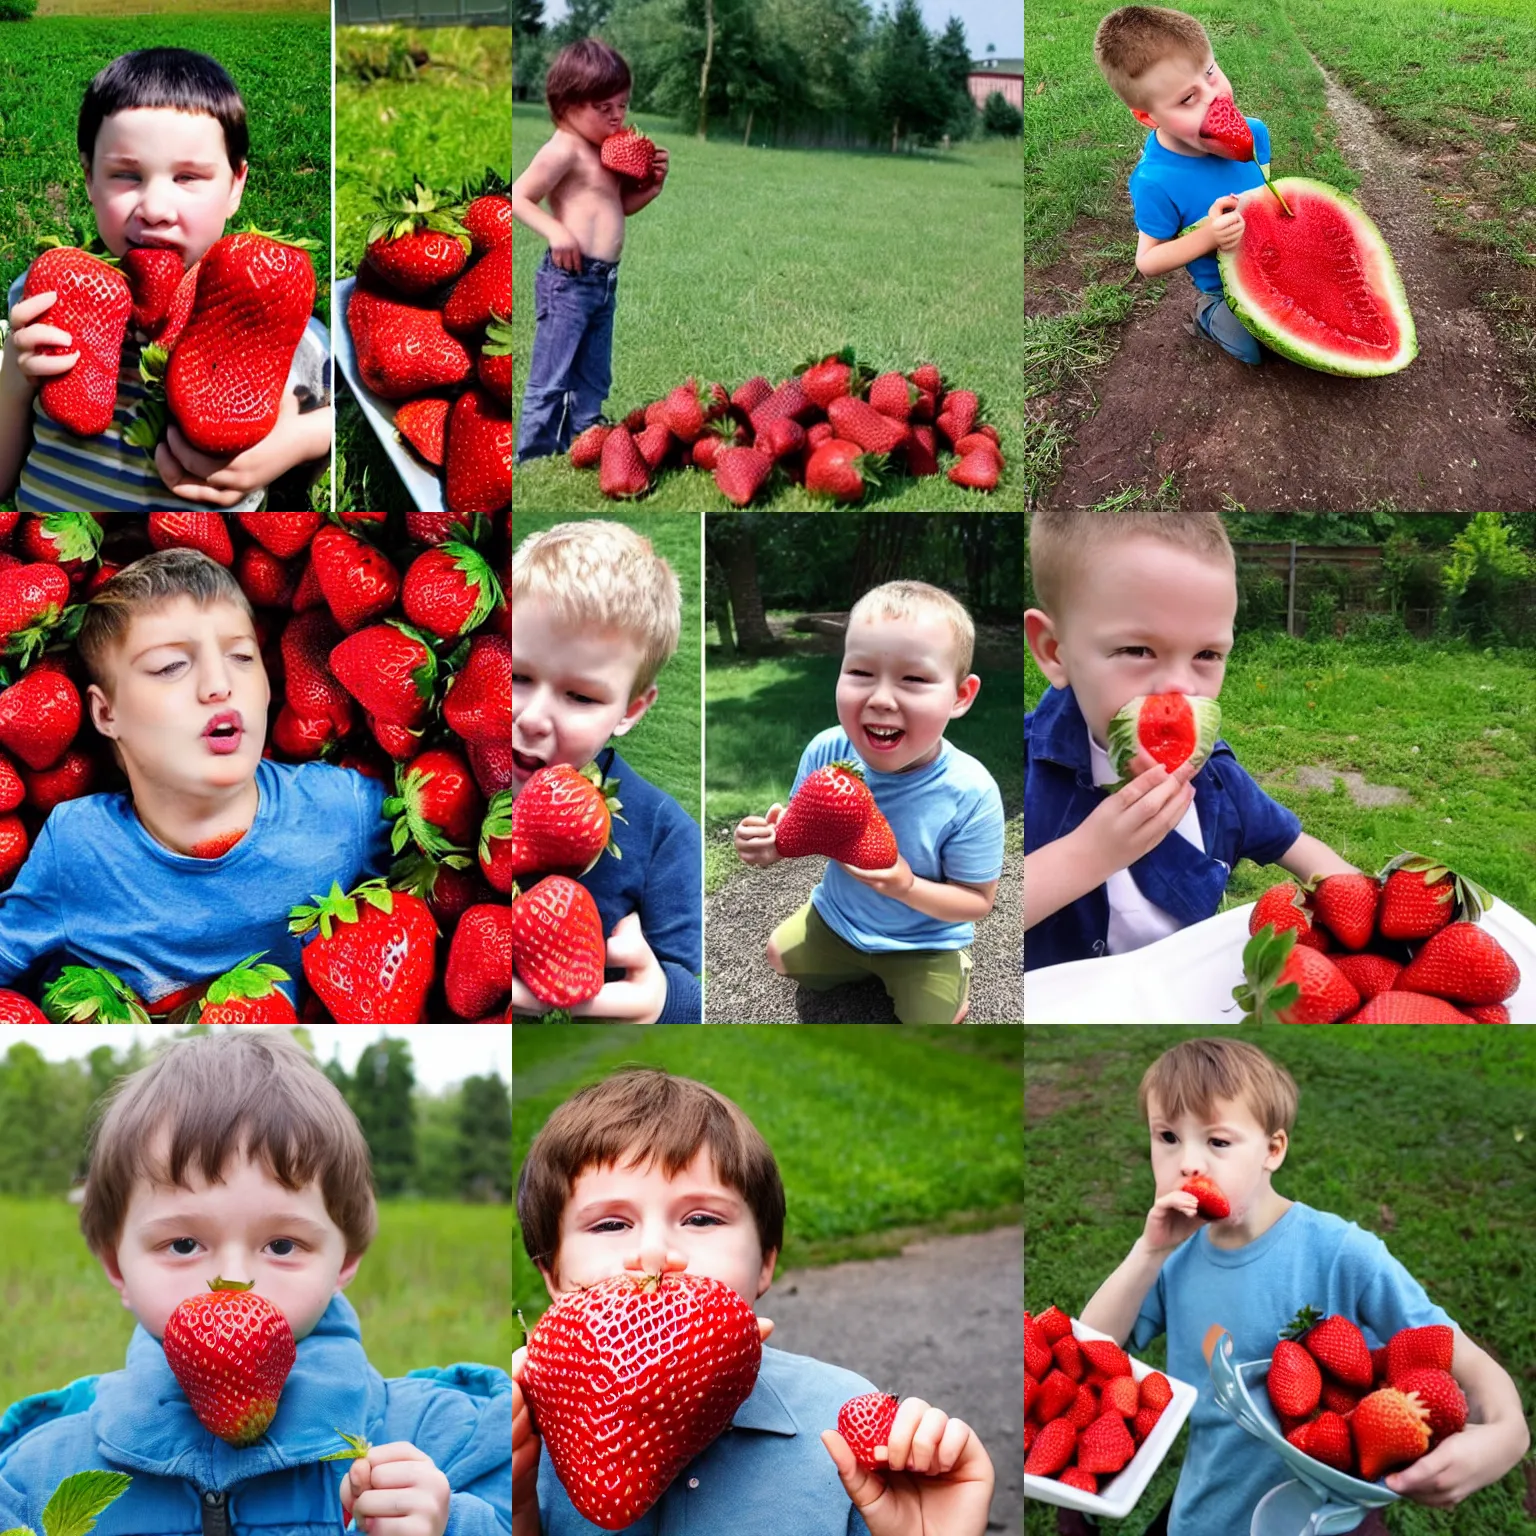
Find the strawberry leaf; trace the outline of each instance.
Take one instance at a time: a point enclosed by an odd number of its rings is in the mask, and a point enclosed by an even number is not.
[[[42,1513],[44,1536],[84,1536],[94,1528],[98,1516],[126,1491],[132,1480],[128,1474],[102,1471],[88,1471],[67,1476],[54,1491]]]
[[[354,1436],[338,1428],[334,1431],[346,1442],[346,1448],[317,1458],[320,1461],[354,1460],[367,1455],[372,1448],[369,1441],[364,1436]]]

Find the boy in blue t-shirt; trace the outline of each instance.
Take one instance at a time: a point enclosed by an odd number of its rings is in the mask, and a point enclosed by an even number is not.
[[[682,600],[676,576],[646,538],[617,522],[595,519],[560,524],[528,537],[515,549],[511,566],[513,800],[537,770],[556,763],[581,768],[596,760],[605,778],[614,778],[622,808],[610,831],[619,856],[606,850],[581,880],[595,901],[606,940],[606,980],[594,998],[569,1010],[576,1017],[629,1022],[696,1023],[701,1020],[702,918],[702,844],[698,824],[674,798],[652,785],[605,743],[630,731],[657,701],[656,675],[678,647]],[[549,1010],[514,974],[511,1001],[514,1014],[541,1015]]]
[[[384,1379],[364,1354],[357,1314],[342,1293],[356,1275],[378,1228],[368,1145],[343,1095],[287,1031],[259,1029],[183,1039],[116,1086],[92,1142],[80,1222],[85,1241],[136,1322],[123,1368],[24,1399],[0,1415],[0,1530],[57,1528],[41,1512],[63,1475],[84,1471],[127,1472],[130,1486],[95,1522],[99,1536],[263,1531],[293,1536],[335,1536],[350,1512],[358,1531],[400,1529],[437,1536],[505,1536],[510,1518],[511,1389],[504,1369],[466,1362]],[[255,1443],[236,1449],[201,1423],[162,1346],[170,1316],[185,1299],[207,1294],[215,1278],[245,1284],[284,1316],[297,1347],[269,1424]],[[360,1458],[325,1459],[346,1449],[338,1429],[372,1443]]]
[[[1232,1335],[1236,1363],[1268,1358],[1281,1334],[1304,1306],[1357,1323],[1374,1349],[1402,1328],[1455,1324],[1375,1236],[1340,1218],[1288,1200],[1271,1183],[1287,1156],[1299,1098],[1293,1077],[1250,1042],[1220,1037],[1185,1041],[1153,1061],[1140,1083],[1139,1102],[1148,1127],[1156,1194],[1142,1233],[1126,1258],[1083,1308],[1079,1319],[1136,1353],[1166,1332],[1168,1373],[1198,1388],[1190,1438],[1165,1530],[1172,1536],[1200,1536],[1247,1531],[1256,1503],[1271,1488],[1290,1479],[1289,1469],[1216,1404],[1202,1346],[1215,1325]],[[1457,1327],[1451,1371],[1471,1405],[1468,1424],[1417,1461],[1385,1478],[1388,1489],[1426,1504],[1452,1505],[1499,1478],[1522,1459],[1529,1444],[1520,1396],[1507,1373]],[[1230,1216],[1209,1223],[1196,1215],[1197,1199],[1180,1187],[1198,1174],[1213,1179],[1230,1201]]]
[[[882,981],[902,1023],[961,1023],[967,1014],[974,923],[992,910],[1003,861],[1004,816],[999,788],[983,764],[943,739],[947,724],[970,710],[982,683],[971,669],[975,625],[955,597],[928,583],[896,580],[866,592],[850,611],[835,702],[839,725],[816,736],[803,752],[791,796],[812,772],[841,760],[861,759],[870,791],[894,834],[899,858],[887,871],[865,870],[833,860],[809,901],[775,930],[766,947],[770,966],[815,991],[874,975]],[[735,848],[744,862],[765,867],[781,860],[774,837],[784,807],[775,803],[764,816],[747,816],[735,829]]]
[[[1270,156],[1270,135],[1263,121],[1245,118],[1254,138],[1254,160],[1235,161],[1219,141],[1200,135],[1211,102],[1235,95],[1215,59],[1205,28],[1193,17],[1173,9],[1134,5],[1115,10],[1099,24],[1093,52],[1101,72],[1140,125],[1152,130],[1128,184],[1138,233],[1137,268],[1146,277],[1157,277],[1187,264],[1198,294],[1193,322],[1185,328],[1215,341],[1230,355],[1252,366],[1262,361],[1260,344],[1238,321],[1226,303],[1215,252],[1237,249],[1246,224],[1237,207],[1237,194],[1262,185]]]
[[[1053,687],[1025,719],[1025,891],[1026,969],[1134,950],[1217,913],[1238,858],[1279,865],[1301,880],[1355,870],[1256,785],[1222,739],[1196,773],[1187,762],[1172,774],[1140,752],[1128,764],[1129,782],[1110,795],[1101,787],[1117,781],[1105,747],[1110,719],[1133,698],[1165,692],[1216,698],[1221,690],[1237,607],[1234,555],[1220,516],[1214,512],[1141,510],[1113,513],[1079,510],[1036,513],[1030,529],[1031,569],[1039,606],[1025,612],[1025,634],[1034,660]]]
[[[523,1245],[554,1299],[608,1278],[686,1272],[728,1284],[750,1307],[769,1290],[783,1239],[786,1196],[773,1152],[739,1106],[706,1084],[652,1068],[629,1068],[584,1089],[556,1109],[534,1139],[518,1178],[517,1210]],[[725,1431],[680,1472],[650,1511],[623,1529],[636,1533],[690,1531],[722,1536],[984,1536],[995,1479],[991,1460],[973,1429],[917,1397],[902,1398],[890,1431],[885,1468],[863,1471],[835,1426],[842,1404],[874,1388],[855,1372],[811,1358],[765,1347],[754,1388]],[[576,1510],[543,1445],[521,1389],[527,1350],[513,1355],[513,1536],[589,1536],[598,1528]],[[774,1324],[759,1317],[759,1334],[766,1343]]]
[[[80,627],[76,649],[90,679],[86,700],[95,729],[111,740],[130,790],[69,800],[52,809],[12,888],[0,896],[0,986],[63,954],[118,975],[155,1013],[169,1012],[256,951],[290,975],[280,986],[294,1001],[302,946],[288,930],[289,910],[339,881],[348,890],[362,877],[382,874],[389,859],[389,828],[381,813],[387,787],[354,771],[318,763],[284,764],[262,759],[270,692],[248,600],[230,571],[194,549],[173,548],[152,553],[122,569],[91,598]]]

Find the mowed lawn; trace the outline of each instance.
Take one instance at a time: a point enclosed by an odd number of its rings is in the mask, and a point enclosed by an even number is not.
[[[949,385],[978,390],[1010,464],[995,494],[963,491],[943,477],[897,482],[870,505],[894,509],[1021,510],[1024,503],[1011,465],[1024,435],[1019,390],[1022,159],[1017,140],[958,145],[947,157],[751,149],[726,141],[700,142],[663,121],[640,116],[638,125],[671,153],[671,171],[664,195],[629,221],[620,271],[614,346],[614,383],[606,411],[615,421],[692,376],[734,387],[759,372],[777,383],[807,361],[848,346],[877,371],[935,361]],[[557,509],[600,506],[596,473],[574,472],[563,458],[518,467],[514,495],[518,505]],[[515,416],[519,415],[534,331],[533,278],[546,246],[520,225],[514,232]],[[668,471],[643,505],[662,509],[723,510],[728,506],[708,474]],[[522,171],[553,130],[541,105],[513,104],[514,174]],[[761,504],[792,511],[825,507],[791,485]]]
[[[1425,1290],[1512,1377],[1528,1418],[1536,1406],[1536,1296],[1531,1287],[1536,1227],[1536,1031],[1516,1029],[1321,1027],[1238,1031],[1098,1027],[1025,1029],[1026,1306],[1037,1314],[1053,1303],[1075,1316],[1132,1249],[1154,1197],[1146,1126],[1136,1111],[1140,1076],[1164,1051],[1193,1036],[1240,1034],[1291,1073],[1301,1093],[1286,1161],[1273,1180],[1279,1194],[1351,1221],[1378,1237]],[[1428,1510],[1405,1499],[1385,1513],[1387,1528],[1398,1536],[1536,1536],[1528,1494],[1529,1459],[1452,1510]],[[1104,1536],[1141,1536],[1172,1492],[1190,1440],[1187,1426],[1134,1511],[1124,1521],[1103,1521]],[[1029,1502],[1024,1525],[1028,1536],[1055,1536],[1056,1510]],[[1160,1369],[1166,1364],[1166,1340],[1158,1339],[1139,1354]],[[1294,1305],[1323,1305],[1320,1297],[1297,1296]]]
[[[471,1361],[507,1368],[512,1347],[509,1265],[513,1223],[512,1207],[384,1201],[380,1203],[378,1235],[346,1293],[360,1316],[363,1343],[371,1363],[387,1378],[421,1367]],[[0,1199],[0,1295],[5,1301],[0,1317],[0,1412],[18,1398],[64,1385],[77,1377],[121,1369],[134,1323],[78,1232],[78,1210],[65,1202]]]

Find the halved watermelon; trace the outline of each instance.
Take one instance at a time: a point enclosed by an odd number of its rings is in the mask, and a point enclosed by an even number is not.
[[[1198,773],[1214,747],[1220,728],[1220,706],[1215,699],[1174,693],[1133,697],[1112,719],[1107,730],[1107,751],[1118,782],[1102,787],[1113,792],[1128,781],[1127,765],[1140,749],[1171,772],[1194,757]]]
[[[1243,239],[1234,251],[1216,253],[1228,304],[1241,323],[1267,347],[1300,364],[1342,376],[1375,377],[1402,370],[1417,356],[1416,332],[1404,289],[1385,239],[1359,204],[1330,185],[1303,177],[1284,177],[1274,184],[1295,216],[1289,218],[1267,187],[1257,187],[1240,196],[1238,207],[1246,222]]]

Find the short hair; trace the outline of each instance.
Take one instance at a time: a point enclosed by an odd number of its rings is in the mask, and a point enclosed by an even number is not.
[[[943,618],[949,625],[954,638],[957,684],[969,675],[974,654],[975,634],[974,623],[967,609],[948,591],[925,582],[910,580],[895,580],[870,589],[857,600],[850,611],[848,622],[850,630],[855,620],[872,618],[891,619],[913,618],[925,613]]]
[[[1146,72],[1162,60],[1172,56],[1185,56],[1198,66],[1212,50],[1207,32],[1196,18],[1178,10],[1156,6],[1133,5],[1121,7],[1104,18],[1097,29],[1094,45],[1094,57],[1108,84],[1128,105],[1146,110],[1147,98],[1137,83]]]
[[[1139,1083],[1138,1102],[1143,1118],[1148,1117],[1151,1100],[1155,1098],[1162,1115],[1174,1120],[1189,1112],[1210,1120],[1217,1100],[1227,1100],[1244,1104],[1270,1136],[1281,1129],[1289,1134],[1296,1119],[1299,1093],[1292,1075],[1247,1041],[1223,1037],[1187,1040],[1160,1055],[1148,1068]]]
[[[179,597],[188,597],[202,609],[223,601],[237,606],[255,623],[251,604],[231,572],[202,552],[179,547],[154,552],[126,566],[107,581],[88,601],[77,638],[77,649],[89,677],[111,697],[111,679],[105,665],[108,655],[123,643],[134,616],[161,608]]]
[[[219,63],[208,55],[177,47],[153,47],[122,54],[98,72],[84,93],[77,124],[77,146],[88,168],[93,162],[97,135],[105,118],[118,112],[138,108],[166,108],[215,118],[223,130],[229,164],[236,175],[248,157],[249,139],[245,105],[231,77]]]
[[[557,1108],[533,1140],[518,1178],[517,1213],[524,1247],[533,1263],[553,1272],[558,1258],[561,1217],[579,1175],[591,1167],[634,1163],[645,1168],[659,1162],[666,1176],[673,1177],[689,1164],[701,1148],[708,1148],[719,1180],[740,1195],[753,1215],[763,1252],[782,1250],[785,1204],[782,1181],[771,1150],[749,1118],[734,1102],[705,1084],[657,1068],[624,1068],[578,1093]]]
[[[89,1246],[97,1255],[117,1246],[134,1187],[139,1180],[184,1187],[187,1171],[196,1168],[207,1182],[219,1183],[230,1158],[244,1154],[289,1190],[298,1191],[317,1181],[329,1216],[345,1236],[349,1254],[365,1252],[375,1235],[377,1220],[369,1150],[361,1128],[339,1090],[286,1030],[271,1027],[178,1039],[142,1069],[117,1080],[103,1100],[92,1132],[80,1227]],[[162,1131],[169,1137],[163,1150],[158,1144]]]
[[[550,64],[546,75],[545,92],[551,119],[558,126],[566,113],[573,107],[587,103],[601,101],[631,88],[632,80],[631,71],[623,56],[607,44],[595,38],[588,37],[569,44],[560,50]]]
[[[1225,525],[1215,510],[1193,511],[1133,508],[1117,512],[1082,509],[1044,509],[1033,514],[1029,536],[1031,576],[1039,607],[1059,621],[1068,605],[1074,580],[1090,572],[1106,548],[1136,537],[1148,537],[1214,562],[1222,562],[1235,572],[1235,558]]]
[[[678,579],[668,563],[654,552],[651,541],[624,524],[601,519],[562,523],[523,539],[512,556],[510,599],[514,610],[517,600],[541,596],[553,603],[557,614],[565,623],[618,629],[635,637],[643,647],[642,663],[631,692],[631,700],[646,691],[677,648],[681,624],[681,594]]]

